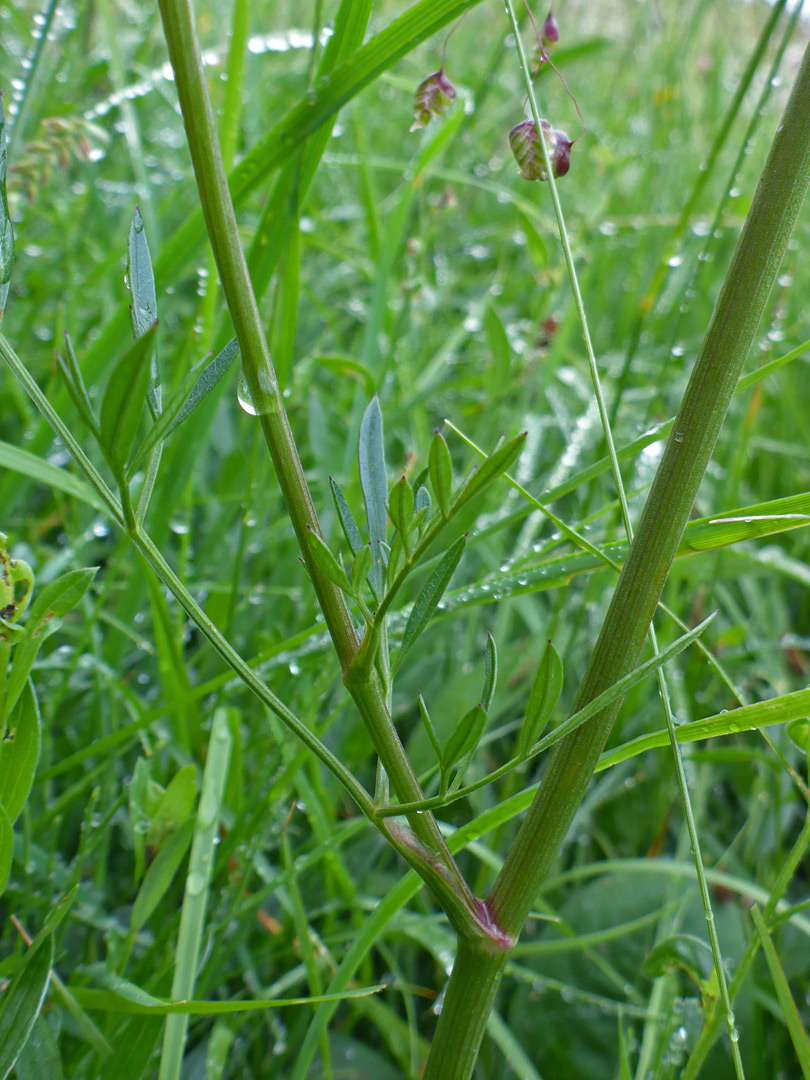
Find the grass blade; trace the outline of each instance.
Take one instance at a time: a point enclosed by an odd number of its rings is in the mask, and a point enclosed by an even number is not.
[[[764,920],[758,907],[754,905],[751,912],[774,986],[785,1024],[788,1029],[804,1079],[810,1080],[810,1041],[804,1028],[783,969]]]

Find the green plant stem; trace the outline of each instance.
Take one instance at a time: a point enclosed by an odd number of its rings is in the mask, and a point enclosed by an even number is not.
[[[457,1077],[469,1077],[472,1073],[489,1016],[493,1008],[499,984],[508,959],[507,954],[493,955],[460,939],[456,952],[451,976],[446,988],[436,1035],[432,1043],[423,1080],[446,1080]],[[439,1030],[451,1032],[451,1038],[439,1038]]]
[[[633,668],[643,644],[687,520],[810,181],[810,49],[804,57],[676,419],[587,670],[572,708],[581,708]],[[550,761],[531,806],[486,903],[493,918],[506,935],[518,936],[539,888],[551,868],[581,802],[620,705],[618,700],[558,745]],[[452,1030],[442,1016],[434,1040],[436,1059],[449,1061],[447,1046],[458,1049],[477,1039],[482,1023],[470,1008]],[[459,1067],[439,1073],[431,1064],[433,1049],[424,1080],[466,1080],[471,1070]],[[472,980],[489,981],[493,962],[483,962]]]
[[[282,494],[344,675],[348,675],[359,645],[352,618],[342,593],[319,569],[311,553],[309,532],[322,533],[285,410],[241,244],[196,33],[190,0],[160,0],[159,6],[205,222],[241,352],[244,374],[274,465]],[[379,680],[373,672],[365,679],[346,678],[347,686],[370,733],[377,752],[400,801],[413,801],[424,797],[392,721]],[[431,813],[410,817],[409,821],[419,843],[441,861],[442,873],[431,878],[432,888],[456,911],[459,904],[473,917],[475,903]]]

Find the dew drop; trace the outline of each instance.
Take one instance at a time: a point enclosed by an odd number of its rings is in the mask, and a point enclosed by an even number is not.
[[[240,375],[237,391],[237,396],[238,402],[243,411],[252,416],[258,415],[258,411],[256,408],[246,380],[244,375]]]
[[[192,896],[197,896],[205,889],[206,881],[202,874],[195,871],[189,874],[186,883],[186,892]]]

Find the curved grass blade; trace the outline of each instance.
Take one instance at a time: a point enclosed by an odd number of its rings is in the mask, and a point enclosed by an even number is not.
[[[256,1011],[278,1008],[335,1003],[380,992],[385,988],[383,984],[309,997],[227,1001],[211,1001],[197,1000],[169,1001],[153,997],[130,983],[137,996],[114,991],[72,987],[72,992],[81,1006],[88,1011],[101,1011],[139,1015],[198,1015],[205,1016]]]
[[[676,730],[676,736],[679,743],[687,743],[745,732],[772,725],[807,718],[810,714],[810,688],[717,714],[679,726]],[[651,749],[670,745],[667,730],[660,730],[636,738],[603,754],[595,771],[601,771]]]
[[[810,1080],[810,1041],[803,1025],[777,952],[773,944],[766,924],[758,907],[754,905],[751,912],[780,1006],[783,1019],[788,1030],[804,1079]]]

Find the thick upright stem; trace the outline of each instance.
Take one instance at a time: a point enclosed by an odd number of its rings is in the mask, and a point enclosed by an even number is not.
[[[440,1080],[471,1075],[485,1030],[488,1017],[494,1003],[498,987],[507,959],[507,953],[497,954],[488,953],[471,943],[460,940],[441,1010],[440,1027],[449,1032],[464,1033],[464,1038],[434,1039],[423,1080]]]
[[[582,708],[634,667],[737,382],[810,181],[810,52],[808,48],[779,127],[677,417],[589,665],[572,709]],[[496,922],[507,935],[518,936],[539,888],[554,861],[581,802],[620,705],[618,701],[557,745],[533,802],[487,901]],[[426,1076],[439,1077],[432,1064],[434,1057],[443,1062],[442,1080],[468,1080],[474,1061],[462,1047],[477,1045],[494,993],[491,983],[501,977],[503,957],[480,957],[476,967],[468,961],[451,978],[447,999],[466,992],[470,1007],[440,1017]]]

